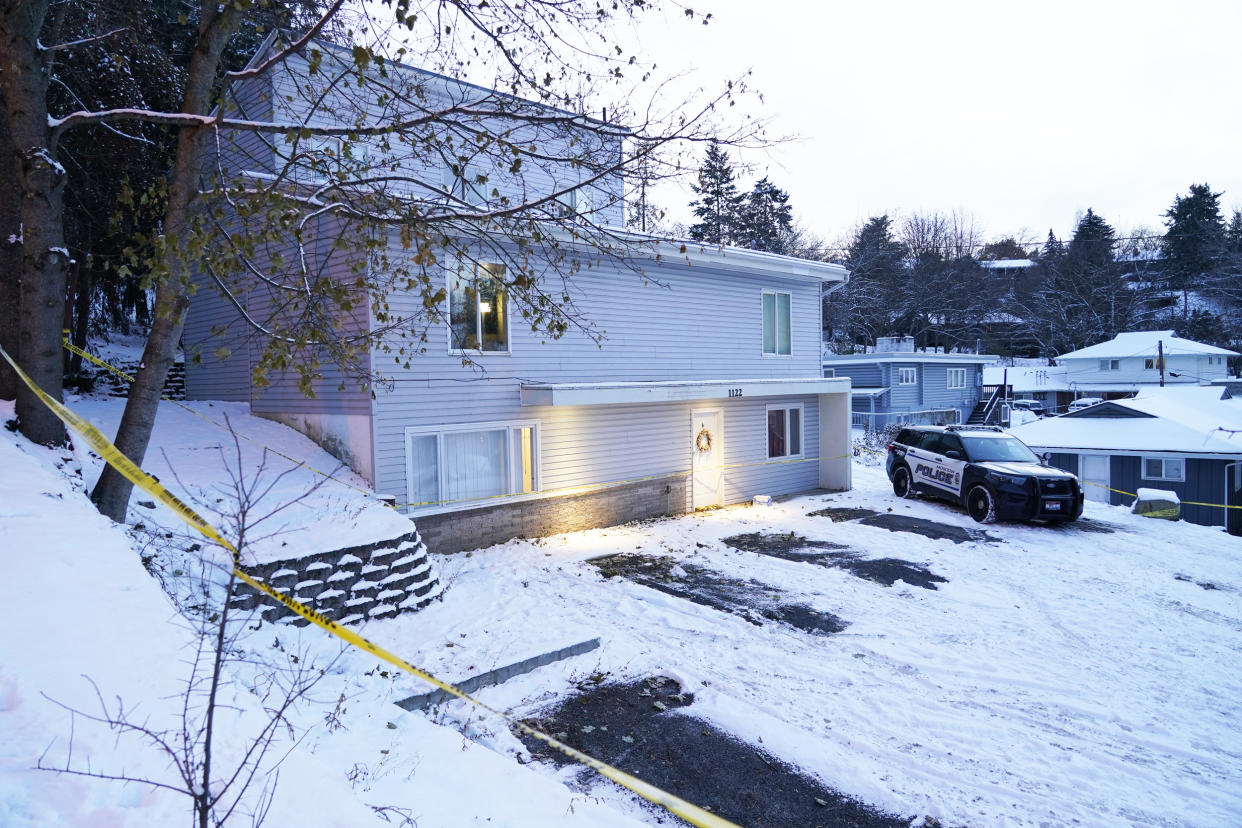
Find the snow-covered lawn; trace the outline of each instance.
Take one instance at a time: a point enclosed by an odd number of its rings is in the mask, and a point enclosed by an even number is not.
[[[600,670],[616,681],[669,674],[696,693],[687,713],[700,716],[872,806],[950,825],[1239,825],[1242,816],[1242,540],[1210,528],[1148,520],[1089,502],[1086,517],[1097,530],[998,524],[987,529],[1000,543],[954,542],[807,515],[824,507],[860,506],[975,529],[966,514],[942,503],[894,499],[881,468],[859,464],[853,491],[506,544],[437,559],[445,598],[418,613],[368,625],[363,634],[450,681],[599,636],[600,649],[479,692],[482,699],[524,717],[570,696],[584,677]],[[184,803],[170,794],[29,770],[50,743],[49,760],[64,762],[69,716],[40,694],[89,708],[95,695],[79,675],[91,675],[107,699],[120,695],[158,717],[175,717],[188,633],[130,550],[129,536],[92,513],[63,456],[0,431],[0,545],[6,559],[0,613],[0,825],[170,825]],[[520,765],[526,751],[502,724],[454,701],[426,715],[403,713],[391,702],[428,689],[414,678],[396,675],[360,652],[339,659],[294,721],[297,742],[283,768],[271,825],[385,825],[368,806],[399,806],[423,825],[623,825],[657,818],[603,781],[540,765]],[[770,621],[762,626],[619,578],[605,578],[587,559],[625,552],[672,556],[731,578],[764,583],[774,599],[830,612],[850,624],[836,635],[810,635]],[[732,550],[721,539],[752,532],[787,533],[843,544],[868,557],[915,561],[948,580],[933,591],[899,583],[889,588],[837,569]],[[77,721],[78,756],[91,755],[92,767],[162,772],[157,756]],[[283,648],[326,664],[338,647],[322,632],[261,624],[241,643],[256,655]],[[220,434],[169,426],[159,441],[188,487],[186,463]],[[246,689],[257,674],[239,669],[228,692],[243,722],[258,715]],[[309,441],[275,434],[285,452],[323,459]],[[364,508],[353,505],[349,517],[361,532],[376,531]],[[115,403],[86,403],[90,416],[105,423]],[[280,429],[236,413],[244,428]]]
[[[521,656],[537,641],[549,649],[599,634],[604,647],[561,670],[551,667],[482,694],[494,703],[530,714],[564,689],[572,671],[606,670],[618,678],[668,674],[697,693],[690,711],[818,776],[829,785],[888,811],[938,817],[947,824],[1242,825],[1242,541],[1213,529],[1132,517],[1122,509],[1087,504],[1090,522],[1113,533],[1005,524],[987,528],[1002,543],[954,543],[806,514],[827,505],[869,507],[974,528],[963,512],[940,503],[894,499],[881,468],[859,466],[852,493],[798,498],[766,508],[748,506],[647,524],[575,533],[538,541],[518,541],[445,561],[451,582],[443,602],[418,615],[373,626],[368,633],[454,679]],[[773,623],[762,626],[616,578],[604,579],[585,559],[620,552],[673,555],[733,577],[763,582],[784,599],[834,613],[851,625],[837,636],[812,636]],[[921,563],[949,580],[936,591],[872,583],[839,570],[731,550],[720,539],[740,533],[793,531],[810,539],[841,542],[872,557],[894,557]],[[413,645],[427,629],[442,635]]]

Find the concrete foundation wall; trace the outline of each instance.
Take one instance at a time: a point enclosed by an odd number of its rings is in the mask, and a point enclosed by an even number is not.
[[[520,537],[538,537],[563,532],[614,525],[636,520],[685,512],[687,505],[687,475],[676,475],[621,485],[585,493],[506,502],[497,505],[416,517],[419,532],[429,552],[446,554],[489,546]]]
[[[372,444],[371,415],[367,414],[326,413],[318,414],[264,411],[252,406],[253,415],[286,425],[302,433],[373,485],[375,480]]]

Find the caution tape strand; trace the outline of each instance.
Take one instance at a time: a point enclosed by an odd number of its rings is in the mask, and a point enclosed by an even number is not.
[[[576,749],[475,698],[332,620],[249,575],[240,566],[240,551],[192,509],[134,463],[91,424],[45,392],[24,372],[1,346],[0,353],[27,387],[68,427],[79,434],[101,458],[134,484],[173,510],[178,517],[232,555],[233,573],[238,579],[339,639],[380,659],[452,695],[502,719],[518,730],[541,741],[571,758],[700,828],[738,828],[735,824]]]

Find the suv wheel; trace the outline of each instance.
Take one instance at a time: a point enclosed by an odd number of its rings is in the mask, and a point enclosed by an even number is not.
[[[977,523],[992,523],[996,520],[994,499],[990,490],[984,484],[976,484],[968,492],[966,498],[966,508],[968,513]]]
[[[894,471],[892,479],[892,484],[895,495],[900,498],[912,498],[916,494],[913,488],[911,475],[908,467],[901,465]]]

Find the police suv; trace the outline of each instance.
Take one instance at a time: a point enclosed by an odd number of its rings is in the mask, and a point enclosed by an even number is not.
[[[985,524],[997,519],[1016,520],[1073,521],[1082,514],[1084,500],[1081,485],[1073,474],[1045,465],[1023,442],[993,426],[913,426],[902,429],[888,447],[887,472],[896,495],[902,498],[922,494],[943,498],[963,505],[974,520]]]

